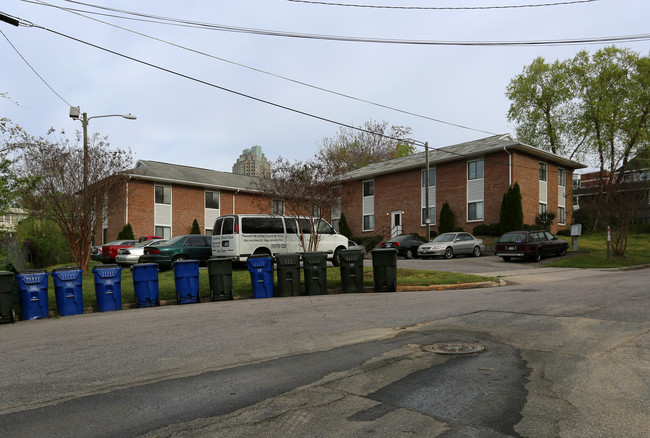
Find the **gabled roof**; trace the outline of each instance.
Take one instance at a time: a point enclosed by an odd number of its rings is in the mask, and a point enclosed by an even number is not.
[[[587,167],[580,163],[532,146],[521,143],[513,139],[509,134],[504,134],[444,147],[429,150],[429,160],[430,166],[440,163],[464,159],[469,159],[504,150],[518,150],[558,164],[564,167],[574,169]],[[348,173],[341,177],[341,181],[357,180],[414,168],[423,168],[426,164],[425,151],[412,155],[378,163],[374,163]]]
[[[174,164],[145,160],[139,160],[134,169],[126,172],[132,179],[141,179],[170,184],[178,184],[196,186],[214,189],[222,189],[254,191],[254,182],[259,178],[207,169]]]

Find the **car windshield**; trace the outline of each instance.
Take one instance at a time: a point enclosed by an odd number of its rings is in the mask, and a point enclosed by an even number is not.
[[[499,240],[499,242],[504,243],[526,242],[526,234],[524,233],[505,233]]]
[[[451,242],[454,240],[455,236],[455,234],[441,234],[434,239],[433,242]]]

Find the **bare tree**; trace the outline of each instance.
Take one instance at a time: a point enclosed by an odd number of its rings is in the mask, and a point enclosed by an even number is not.
[[[22,203],[30,212],[52,220],[58,225],[64,234],[75,263],[83,270],[87,270],[89,265],[91,244],[95,232],[101,223],[103,215],[110,214],[111,205],[105,203],[106,195],[115,193],[123,188],[124,171],[131,167],[132,159],[131,152],[119,149],[109,149],[107,138],[94,134],[89,140],[88,155],[89,161],[88,186],[85,192],[83,173],[84,153],[80,134],[77,132],[76,141],[72,142],[62,133],[59,139],[50,131],[49,135],[53,140],[46,138],[34,139],[30,148],[24,152],[17,164],[17,170],[20,175],[32,178],[35,182],[34,188],[21,191]]]
[[[358,130],[342,126],[334,137],[323,139],[316,157],[317,160],[327,167],[332,175],[339,175],[365,166],[372,163],[380,162],[412,154],[416,151],[414,147],[406,137],[411,133],[411,128],[399,126],[389,127],[388,122],[377,122],[370,120],[364,123]]]
[[[271,165],[271,178],[255,180],[254,188],[265,194],[268,201],[272,206],[272,211],[277,214],[282,214],[295,218],[298,224],[296,231],[298,233],[303,251],[318,251],[319,234],[323,228],[323,215],[329,214],[333,208],[338,205],[339,196],[336,190],[336,184],[325,165],[316,161],[297,161],[291,164],[287,159],[280,158]],[[308,233],[303,228],[309,227]]]

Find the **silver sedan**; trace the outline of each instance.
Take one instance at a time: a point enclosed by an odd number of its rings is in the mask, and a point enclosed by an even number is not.
[[[122,248],[118,250],[115,260],[118,265],[125,267],[135,264],[139,263],[140,258],[144,253],[144,248],[150,246],[156,246],[164,243],[168,240],[162,239],[152,239],[145,241],[141,242],[131,247],[127,248]]]
[[[475,238],[472,234],[464,232],[451,232],[441,234],[431,241],[420,245],[418,249],[418,257],[423,258],[441,256],[447,259],[451,259],[457,254],[465,254],[479,257],[485,249],[483,240]]]

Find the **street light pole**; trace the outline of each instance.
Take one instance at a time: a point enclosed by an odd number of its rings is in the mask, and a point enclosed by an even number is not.
[[[80,114],[80,107],[70,107],[70,117],[74,120],[81,120],[83,131],[83,191],[82,198],[84,214],[82,227],[89,232],[89,236],[93,236],[92,228],[92,224],[87,224],[90,217],[90,201],[88,197],[89,169],[89,157],[88,132],[88,124],[90,120],[94,118],[117,117],[121,117],[130,120],[135,120],[136,116],[129,114],[125,115],[121,114],[117,114],[101,115],[88,117],[86,112]],[[82,242],[82,245],[87,246],[86,242]]]

